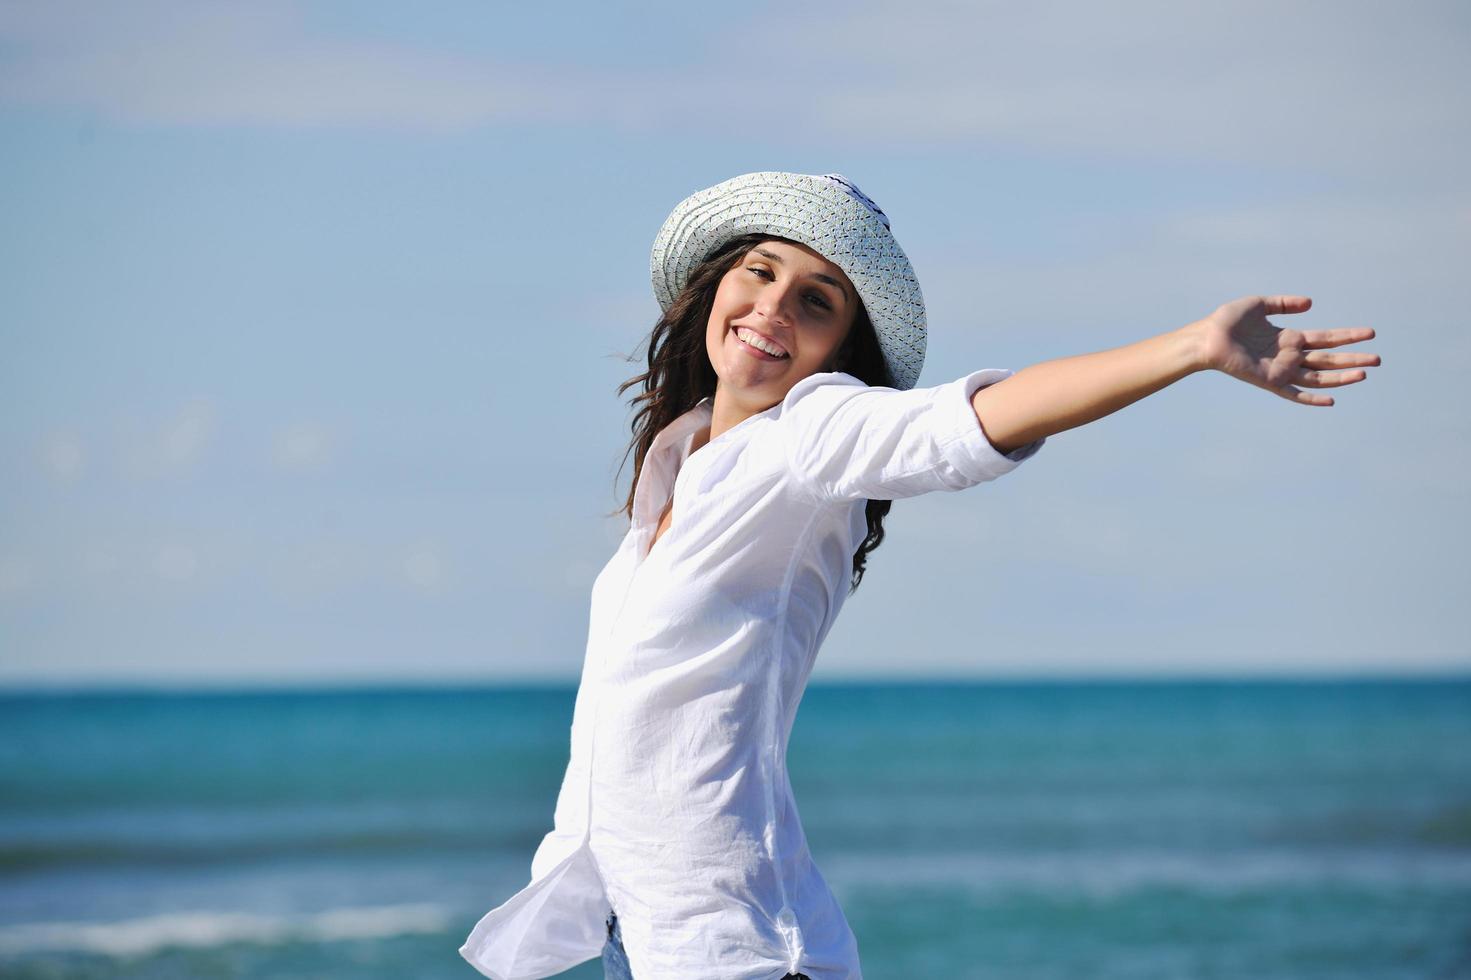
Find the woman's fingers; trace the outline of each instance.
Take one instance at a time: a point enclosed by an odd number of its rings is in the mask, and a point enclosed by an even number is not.
[[[1289,400],[1302,404],[1327,407],[1334,405],[1334,401],[1330,396],[1313,394],[1288,385],[1275,389],[1276,393]]]
[[[1293,295],[1262,296],[1261,298],[1266,308],[1266,315],[1286,314],[1303,312],[1311,307],[1312,301],[1310,297]]]
[[[1379,366],[1381,362],[1380,355],[1354,352],[1340,352],[1310,351],[1303,355],[1302,366],[1318,369],[1339,369],[1359,367]]]
[[[1332,387],[1355,383],[1366,379],[1368,373],[1361,368],[1380,365],[1380,355],[1355,352],[1331,352],[1313,350],[1302,355],[1297,384],[1313,387]],[[1350,332],[1368,328],[1344,328]]]
[[[1363,370],[1322,372],[1313,370],[1303,369],[1296,380],[1297,384],[1313,387],[1332,387],[1355,383],[1363,380],[1368,376]]]
[[[1341,328],[1301,331],[1305,347],[1314,348],[1332,347],[1375,338],[1375,331],[1368,327]]]

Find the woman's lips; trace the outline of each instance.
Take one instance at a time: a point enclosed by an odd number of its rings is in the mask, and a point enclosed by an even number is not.
[[[760,349],[748,344],[734,331],[732,332],[740,347],[752,355],[758,358],[769,361],[778,361],[788,359],[783,357],[775,357]]]

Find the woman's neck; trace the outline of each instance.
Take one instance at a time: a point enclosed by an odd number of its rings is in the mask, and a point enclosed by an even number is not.
[[[775,404],[761,407],[741,406],[723,397],[724,391],[718,388],[712,399],[712,414],[709,428],[698,433],[691,450],[698,448],[749,418],[768,410]]]

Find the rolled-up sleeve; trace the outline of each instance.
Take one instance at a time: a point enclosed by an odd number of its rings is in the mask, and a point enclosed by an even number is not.
[[[801,381],[787,394],[780,419],[789,464],[798,482],[824,500],[898,499],[936,491],[956,491],[1008,474],[1046,443],[1043,437],[1004,455],[987,440],[969,400],[975,391],[1013,375],[1010,369],[986,368],[936,387],[902,390],[864,385],[859,379],[841,372],[819,373]]]

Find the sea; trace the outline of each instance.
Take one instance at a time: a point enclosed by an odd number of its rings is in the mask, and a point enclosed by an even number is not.
[[[812,684],[805,693],[792,738],[788,767],[813,855],[853,926],[866,978],[1381,980],[1471,978],[1471,677],[1430,679],[916,681]],[[476,921],[527,883],[532,853],[547,830],[568,753],[573,687],[10,691],[0,696],[0,976],[7,978],[478,978],[457,950]],[[596,958],[561,975],[582,980],[603,977]]]

